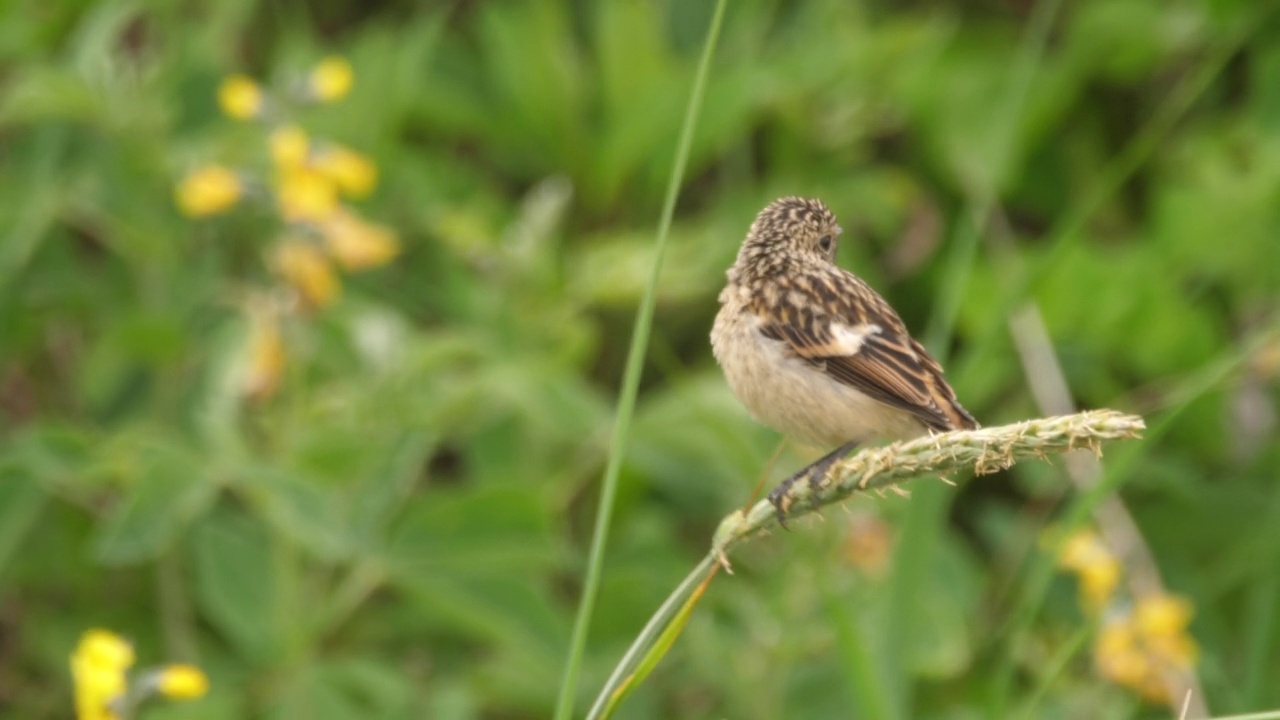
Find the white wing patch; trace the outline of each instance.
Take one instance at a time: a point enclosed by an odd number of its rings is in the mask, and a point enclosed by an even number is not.
[[[837,323],[832,325],[831,329],[836,345],[844,356],[852,356],[858,353],[867,339],[883,331],[879,324],[867,323],[851,326]]]

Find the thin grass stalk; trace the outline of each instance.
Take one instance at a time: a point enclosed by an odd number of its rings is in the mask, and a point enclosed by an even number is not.
[[[1145,425],[1140,417],[1111,410],[1092,410],[1069,415],[1029,420],[1008,425],[942,433],[865,450],[832,465],[826,474],[812,482],[794,483],[783,498],[789,521],[844,500],[857,492],[892,488],[912,478],[927,475],[944,476],[970,470],[979,475],[1006,469],[1025,457],[1047,458],[1047,454],[1077,449],[1100,452],[1102,440],[1141,438]],[[729,546],[778,524],[777,508],[768,500],[762,500],[746,511],[738,510],[723,520],[713,539],[713,552],[722,556]]]
[[[627,446],[637,393],[651,328],[657,288],[675,206],[686,168],[694,130],[704,97],[706,80],[720,31],[727,1],[718,0],[706,38],[683,121],[672,170],[668,183],[655,244],[655,254],[646,287],[638,308],[619,397],[617,418],[614,425],[589,554],[587,572],[571,638],[570,649],[556,704],[555,720],[569,720],[573,712],[574,700],[589,627],[598,593],[622,460]]]
[[[1037,707],[1057,681],[1063,676],[1068,665],[1086,646],[1095,633],[1094,627],[1087,625],[1081,627],[1050,657],[1043,672],[1039,675],[1034,687],[1015,714],[1020,720],[1035,720]]]
[[[983,474],[1001,470],[1028,456],[1047,460],[1048,454],[1086,448],[1100,453],[1102,440],[1139,438],[1145,426],[1141,418],[1109,410],[1094,410],[1064,416],[1035,419],[1009,425],[944,433],[865,450],[834,464],[818,482],[795,484],[786,495],[790,520],[842,501],[857,492],[893,488],[915,477],[967,471]],[[735,511],[722,520],[712,540],[710,553],[676,588],[645,625],[600,692],[587,718],[595,720],[614,707],[610,700],[642,662],[654,661],[649,651],[664,634],[678,611],[688,612],[685,601],[699,584],[709,579],[715,561],[728,568],[727,552],[732,546],[779,523],[776,507],[768,500],[762,500],[747,509]],[[877,706],[883,707],[890,699],[878,696]]]
[[[618,688],[608,694],[605,708],[599,716],[599,720],[608,720],[623,700],[643,682],[669,651],[685,628],[689,619],[721,566],[712,565],[679,608],[664,624],[663,630],[651,644],[649,649],[635,665],[634,670],[628,673],[619,683]],[[596,720],[593,716],[588,720]]]
[[[828,573],[818,573],[816,579],[821,597],[826,606],[835,640],[835,645],[847,680],[850,716],[862,718],[892,718],[895,712],[885,677],[885,670],[869,634],[864,632],[858,621],[859,606],[852,604],[835,589]]]
[[[715,561],[714,554],[708,554],[681,582],[662,604],[650,619],[619,662],[617,666],[604,685],[588,714],[588,720],[599,718],[609,700],[661,635],[669,622],[675,615],[693,591],[713,568]]]
[[[1261,697],[1269,682],[1268,678],[1269,655],[1276,650],[1275,637],[1277,626],[1274,609],[1280,604],[1280,577],[1272,575],[1248,591],[1242,615],[1245,619],[1245,627],[1252,628],[1244,652],[1244,676],[1242,684],[1242,697],[1247,700]]]

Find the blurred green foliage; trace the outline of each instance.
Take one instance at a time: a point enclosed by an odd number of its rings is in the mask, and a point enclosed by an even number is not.
[[[394,718],[547,717],[560,679],[631,315],[649,266],[651,235],[710,5],[702,2],[208,3],[157,0],[45,3],[17,0],[0,8],[0,711],[18,718],[68,717],[72,705],[66,659],[83,629],[103,625],[134,638],[141,663],[196,661],[214,682],[204,701],[156,709],[147,717]],[[1193,600],[1206,702],[1218,713],[1280,707],[1280,445],[1276,438],[1280,344],[1255,341],[1280,321],[1280,11],[1248,0],[1080,0],[1052,13],[1043,61],[1020,67],[1034,2],[732,2],[678,212],[580,696],[586,701],[655,606],[704,552],[718,518],[746,500],[777,440],[745,416],[714,369],[706,339],[723,275],[754,212],[779,194],[818,194],[843,218],[842,262],[882,290],[919,334],[929,324],[948,273],[963,278],[948,372],[965,404],[989,425],[1037,414],[1007,329],[1010,312],[1036,300],[1078,403],[1143,412],[1160,429],[1117,479],[1170,587]],[[1038,540],[1072,491],[1059,465],[1027,466],[954,489],[921,487],[913,501],[878,497],[748,547],[713,588],[669,658],[623,708],[624,717],[1003,717],[1043,684],[1033,717],[1166,717],[1094,674],[1087,649],[1046,680],[1047,661],[1087,624],[1068,579],[1056,579],[1031,623],[1010,634],[1007,620],[1046,558]],[[265,278],[269,225],[252,210],[197,223],[175,211],[171,188],[184,169],[205,161],[259,162],[260,133],[217,115],[216,83],[233,71],[282,82],[331,52],[348,56],[358,76],[352,97],[303,123],[374,157],[382,186],[362,210],[399,230],[406,252],[391,266],[347,279],[342,302],[288,328],[286,378],[274,399],[248,404],[234,382],[249,338],[232,296]],[[972,207],[996,203],[972,266],[956,268],[951,251]],[[892,554],[879,566],[863,563],[868,515]],[[1012,111],[1001,100],[1025,70],[1027,99]],[[774,476],[803,459],[785,453]]]

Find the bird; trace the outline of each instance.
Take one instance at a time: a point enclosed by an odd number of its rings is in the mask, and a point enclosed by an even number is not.
[[[818,484],[835,461],[864,443],[912,439],[928,433],[977,428],[978,422],[959,402],[940,365],[911,334],[893,307],[863,280],[835,263],[841,229],[833,212],[819,199],[790,196],[771,201],[753,220],[719,297],[720,306],[711,331],[711,347],[731,390],[755,419],[805,445],[836,449],[782,482],[769,496],[783,525],[790,501],[790,487],[803,476]]]

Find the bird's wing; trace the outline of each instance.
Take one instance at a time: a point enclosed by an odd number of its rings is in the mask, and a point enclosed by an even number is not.
[[[925,425],[939,431],[977,427],[976,421],[960,406],[952,389],[942,376],[942,368],[909,333],[896,312],[875,291],[851,274],[834,267],[829,274],[778,278],[771,301],[754,308],[762,321],[760,330],[766,337],[786,342],[791,352],[836,380],[850,386],[883,403],[912,413]]]

